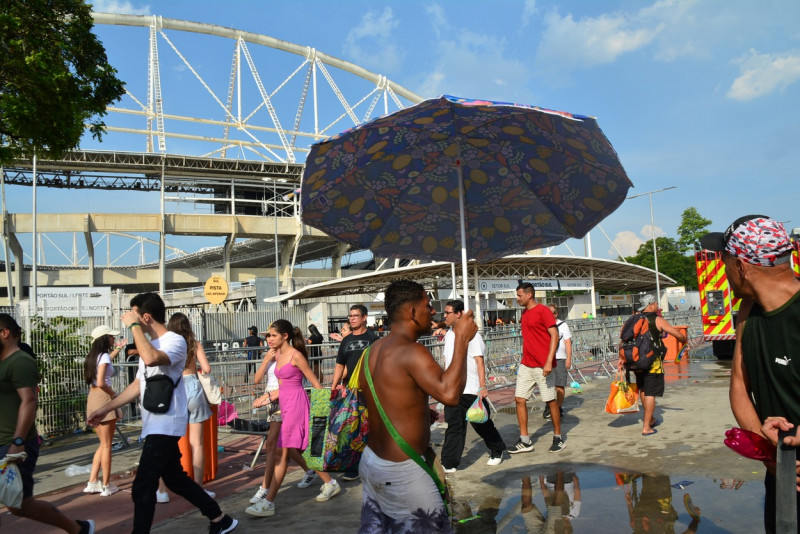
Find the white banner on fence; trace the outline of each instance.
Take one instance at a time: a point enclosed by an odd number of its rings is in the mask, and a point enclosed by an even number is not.
[[[58,316],[73,317],[95,317],[109,315],[111,306],[111,287],[37,287],[37,315],[52,317]]]
[[[559,279],[560,290],[591,290],[591,279]]]
[[[531,283],[534,287],[535,290],[541,291],[545,291],[558,290],[559,288],[558,279],[536,279],[534,280],[526,280],[523,282]]]
[[[480,280],[478,284],[479,292],[486,293],[491,293],[512,291],[516,291],[516,289],[519,284],[517,280],[505,279],[507,280]]]

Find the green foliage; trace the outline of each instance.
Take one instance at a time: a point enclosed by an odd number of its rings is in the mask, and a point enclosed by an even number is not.
[[[100,140],[105,126],[101,119],[107,105],[118,100],[124,93],[124,83],[116,77],[116,71],[108,62],[104,47],[92,32],[93,21],[90,6],[79,0],[5,0],[0,15],[0,163],[6,164],[17,158],[31,156],[35,151],[40,157],[55,159],[64,152],[78,146],[86,123],[94,138]]]
[[[667,237],[657,237],[656,241],[658,253],[659,272],[668,276],[676,281],[676,285],[684,286],[689,290],[697,290],[696,270],[693,257],[685,256],[681,251],[677,241]],[[635,256],[625,258],[629,263],[655,269],[655,262],[652,240],[648,240],[639,247]]]
[[[40,375],[40,394],[39,411],[37,415],[37,427],[42,434],[50,436],[83,427],[85,423],[86,395],[86,385],[83,378],[84,359],[90,348],[89,338],[79,333],[81,328],[86,324],[84,320],[59,316],[46,320],[40,316],[35,316],[31,319],[32,323],[30,342],[36,352]]]
[[[695,207],[689,207],[682,213],[681,222],[677,230],[678,236],[678,249],[684,254],[693,252],[695,243],[699,242],[702,236],[709,232],[708,228],[712,221],[701,216]]]

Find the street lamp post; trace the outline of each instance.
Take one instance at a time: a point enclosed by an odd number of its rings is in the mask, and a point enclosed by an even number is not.
[[[279,253],[278,240],[278,220],[277,189],[276,178],[262,178],[262,182],[271,182],[273,191],[272,209],[272,213],[274,220],[274,247],[275,269],[275,273],[276,297],[280,297]]]
[[[670,186],[668,187],[639,194],[627,197],[628,200],[640,197],[647,195],[649,198],[649,202],[651,221],[651,231],[654,253],[654,263],[656,275],[657,302],[660,307],[660,297],[661,299],[659,274],[658,259],[655,230],[652,198],[652,194],[674,189],[678,186]]]

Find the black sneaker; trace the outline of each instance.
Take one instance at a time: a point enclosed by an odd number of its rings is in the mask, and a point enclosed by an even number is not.
[[[356,471],[356,473],[346,473],[339,477],[339,480],[347,482],[355,481],[359,479],[359,475]]]
[[[549,406],[545,406],[545,408],[543,412],[543,418],[547,420],[551,419],[551,415]]]
[[[95,524],[93,520],[89,519],[87,520],[75,520],[79,525],[81,529],[80,534],[95,534]]]
[[[554,436],[553,441],[553,443],[549,449],[549,452],[559,452],[564,449],[566,445],[563,439],[559,437]]]
[[[216,522],[211,522],[209,528],[209,534],[225,534],[234,530],[238,525],[238,520],[235,519],[227,515],[225,515],[220,521]]]
[[[526,452],[530,452],[534,451],[534,447],[532,442],[526,443],[525,444],[520,438],[517,443],[511,447],[507,449],[510,454],[514,454]]]

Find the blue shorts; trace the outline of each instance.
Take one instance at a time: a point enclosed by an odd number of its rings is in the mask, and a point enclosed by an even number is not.
[[[201,423],[207,420],[212,414],[210,407],[202,386],[196,374],[190,375],[183,375],[184,384],[187,400],[187,406],[189,413],[188,423]]]
[[[25,461],[15,463],[19,470],[23,486],[23,499],[33,497],[34,480],[33,475],[39,454],[39,442],[38,438],[26,440],[25,445],[25,452],[27,452],[27,457]],[[11,444],[0,445],[0,458],[6,457],[5,456]]]

